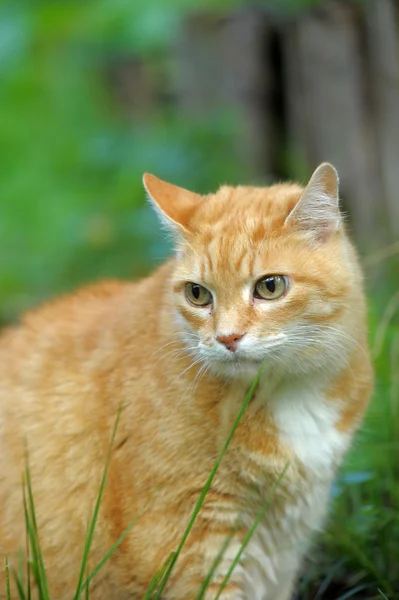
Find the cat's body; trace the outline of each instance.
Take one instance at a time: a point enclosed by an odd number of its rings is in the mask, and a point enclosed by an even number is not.
[[[76,585],[88,519],[94,506],[118,405],[123,408],[90,561],[93,569],[136,515],[138,520],[120,547],[94,581],[91,598],[141,599],[152,577],[179,542],[200,493],[241,406],[248,388],[262,361],[265,365],[258,387],[236,431],[163,596],[174,600],[195,598],[231,527],[237,529],[208,589],[211,598],[282,471],[286,469],[263,518],[226,587],[222,598],[256,600],[290,600],[299,567],[313,532],[322,526],[331,482],[366,407],[371,386],[361,277],[355,254],[340,225],[329,233],[324,212],[322,230],[314,226],[297,229],[286,219],[302,194],[298,186],[276,186],[268,189],[224,188],[201,204],[198,197],[150,179],[149,191],[163,212],[181,229],[178,256],[137,284],[110,282],[87,288],[27,315],[19,327],[4,332],[0,347],[0,553],[14,556],[25,540],[21,485],[24,439],[28,443],[40,538],[53,598],[71,600]],[[271,301],[252,296],[251,281],[266,273],[288,276],[284,295]],[[213,296],[211,305],[191,305],[184,294],[198,294],[198,289],[184,287],[184,281],[206,283]],[[161,192],[173,208],[169,212],[156,197]],[[5,587],[0,574],[0,598],[5,597]],[[324,192],[331,187],[328,171]]]

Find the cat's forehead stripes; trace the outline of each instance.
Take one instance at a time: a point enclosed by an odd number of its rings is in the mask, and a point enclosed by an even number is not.
[[[284,223],[285,219],[298,201],[303,190],[296,184],[277,184],[267,188],[260,188],[239,186],[235,188],[224,186],[215,193],[204,197],[204,201],[199,205],[190,222],[194,231],[206,236],[212,236],[216,233],[223,233],[228,236],[236,233],[238,224],[239,229],[246,231],[249,237],[255,241],[262,239],[266,230],[270,233],[280,230]]]
[[[238,276],[244,279],[254,277],[257,271],[264,268],[262,257],[271,239],[280,235],[286,218],[300,197],[301,187],[294,185],[276,185],[269,188],[222,187],[218,192],[205,198],[203,203],[196,212],[191,222],[195,234],[190,241],[190,245],[194,245],[197,257],[200,280],[209,282],[216,275],[222,275],[229,280]]]
[[[221,282],[221,279],[231,284],[232,280],[239,278],[247,278],[253,276],[253,268],[255,260],[255,253],[248,248],[248,244],[240,243],[239,239],[230,239],[224,236],[215,235],[208,245],[202,245],[200,239],[197,243],[196,248],[201,254],[198,256],[191,254],[193,269],[199,273],[200,281],[211,283],[216,280]]]

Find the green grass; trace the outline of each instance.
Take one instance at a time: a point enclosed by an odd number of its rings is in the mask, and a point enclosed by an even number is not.
[[[30,475],[28,451],[26,453],[26,467],[22,484],[23,490],[23,499],[27,537],[26,559],[27,577],[25,583],[23,572],[23,559],[21,549],[19,555],[19,571],[13,570],[13,576],[20,600],[31,600],[32,576],[37,588],[38,600],[50,600],[45,567],[39,539],[39,532],[37,524],[32,483]],[[84,592],[87,599],[90,595],[90,583],[118,547],[135,524],[137,517],[130,523],[126,529],[92,572],[88,574],[88,559],[102,499],[105,487],[115,439],[122,410],[120,406],[112,433],[108,452],[92,517],[89,522],[83,550],[81,565],[79,570],[76,591],[72,600],[79,600]],[[7,600],[11,599],[11,589],[8,558],[6,558],[6,567]]]

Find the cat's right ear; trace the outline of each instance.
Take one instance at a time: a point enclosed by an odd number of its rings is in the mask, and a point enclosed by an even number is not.
[[[151,174],[146,173],[143,177],[143,183],[150,200],[166,226],[182,233],[190,232],[190,220],[192,216],[202,199],[201,195],[194,193],[164,181]]]
[[[342,221],[339,209],[339,197],[338,193],[339,183],[338,174],[335,168],[329,163],[322,163],[315,171],[296,205],[286,219],[285,225],[303,233],[307,236],[309,240],[318,243],[322,243],[328,240],[334,233],[340,229]]]

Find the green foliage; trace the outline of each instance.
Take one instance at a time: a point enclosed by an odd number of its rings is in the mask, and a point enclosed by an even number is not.
[[[104,277],[128,277],[145,272],[164,256],[168,247],[161,235],[155,217],[145,203],[141,180],[143,172],[149,171],[201,191],[242,175],[232,144],[238,125],[232,114],[213,114],[195,122],[165,104],[149,107],[148,113],[132,116],[127,113],[108,80],[109,71],[127,57],[136,59],[144,53],[143,68],[158,86],[166,85],[171,72],[159,51],[173,40],[187,2],[127,2],[123,0],[106,0],[80,3],[69,0],[64,2],[30,2],[8,3],[0,5],[0,33],[4,32],[0,49],[0,72],[2,80],[0,95],[1,196],[0,221],[0,320],[6,321],[41,299],[89,280]]]
[[[23,500],[27,538],[26,558],[27,568],[27,579],[25,584],[23,569],[23,554],[19,549],[19,571],[13,570],[14,580],[20,600],[31,600],[31,573],[37,588],[38,600],[50,600],[46,571],[39,539],[39,532],[37,524],[33,490],[30,474],[28,454],[26,452],[26,465],[23,483]],[[135,524],[137,517],[132,521],[96,567],[85,579],[84,575],[87,571],[90,550],[105,487],[113,448],[122,410],[120,406],[114,426],[97,497],[92,517],[88,525],[83,552],[76,591],[73,600],[78,600],[85,592],[85,598],[89,598],[90,583],[119,546]],[[11,592],[8,557],[6,559],[6,584],[7,600],[11,600]]]
[[[73,600],[79,600],[83,589],[84,574],[86,573],[91,546],[98,518],[98,516],[102,499],[107,478],[110,461],[121,413],[122,408],[119,408],[113,431],[112,432],[111,440],[108,453],[106,459],[105,465],[100,484],[99,492],[96,501],[92,517],[89,523],[86,536],[82,558],[81,566],[79,574],[76,592]]]

